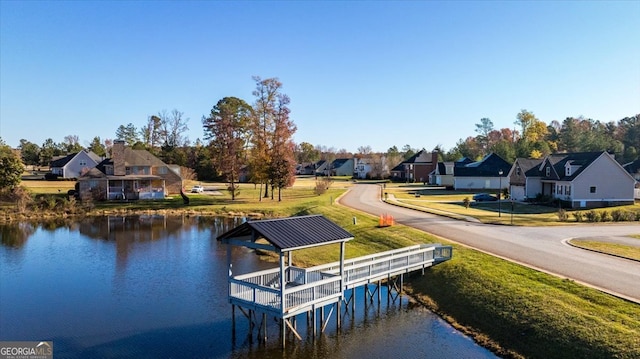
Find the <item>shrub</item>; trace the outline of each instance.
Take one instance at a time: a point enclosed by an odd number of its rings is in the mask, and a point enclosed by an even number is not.
[[[561,209],[557,212],[557,214],[559,221],[564,222],[566,222],[568,219],[568,215],[566,211],[567,210]]]
[[[609,211],[602,211],[600,214],[600,221],[603,222],[608,222],[612,220],[612,217]]]
[[[577,211],[573,213],[573,217],[574,217],[576,222],[583,222],[584,220],[584,214],[582,212],[578,211]]]
[[[626,221],[630,219],[629,213],[628,212],[617,209],[611,212],[611,216],[613,221],[616,222],[622,221]]]
[[[471,201],[469,197],[465,197],[463,200],[464,207],[468,209],[470,207]]]
[[[330,177],[322,177],[321,179],[317,180],[314,189],[314,193],[317,195],[321,195],[325,193],[329,189],[333,182]]]
[[[593,210],[589,210],[591,211],[586,212],[586,217],[589,222],[596,222],[600,221],[600,214],[597,212]]]

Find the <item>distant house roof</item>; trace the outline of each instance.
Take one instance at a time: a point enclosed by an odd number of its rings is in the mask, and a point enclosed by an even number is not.
[[[527,176],[544,177],[555,180],[566,181],[571,181],[579,175],[594,161],[604,153],[604,151],[598,152],[581,152],[575,153],[553,154],[547,156],[539,166],[527,172]],[[570,175],[566,176],[565,165],[568,163],[574,166],[579,166],[575,171],[571,171]],[[552,166],[554,170],[548,178],[544,170],[547,163],[548,163]]]
[[[335,169],[339,168],[349,161],[351,159],[347,158],[342,158],[340,159],[335,159],[332,163],[332,168]]]
[[[135,150],[125,146],[124,151],[124,162],[127,167],[134,166],[169,166],[161,160],[146,150]],[[104,173],[106,173],[105,166],[109,165],[113,165],[113,158],[109,158],[100,162],[96,167],[99,170]]]
[[[491,153],[483,158],[481,161],[473,162],[462,165],[458,165],[454,167],[454,176],[459,177],[499,177],[499,171],[502,170],[503,174],[506,177],[512,166],[510,164],[495,153]]]
[[[77,156],[80,152],[74,152],[76,153],[72,153],[65,156],[60,156],[53,159],[50,163],[50,167],[63,167],[68,164],[71,160]],[[95,163],[99,163],[102,159],[97,155],[93,152],[88,150],[83,150],[89,158],[91,158]]]
[[[76,152],[56,159],[51,161],[50,163],[50,167],[63,167],[73,159],[78,153],[79,152]]]
[[[248,221],[237,227],[219,236],[217,239],[227,243],[232,239],[247,240],[254,242],[258,239],[263,238],[275,247],[279,252],[288,251],[328,244],[344,242],[353,239],[353,235],[321,215],[305,216],[277,219]]]
[[[426,150],[421,150],[408,159],[402,162],[408,164],[427,163],[431,163],[432,161],[432,154],[425,151]]]

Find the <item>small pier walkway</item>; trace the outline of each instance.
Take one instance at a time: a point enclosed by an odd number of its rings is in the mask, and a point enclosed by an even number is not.
[[[389,294],[394,290],[398,296],[402,289],[403,274],[417,271],[422,271],[452,258],[452,247],[439,245],[417,245],[345,260],[344,255],[345,243],[354,236],[322,216],[304,216],[272,220],[248,221],[217,238],[228,244],[227,253],[229,272],[229,301],[235,316],[236,306],[251,321],[250,329],[256,327],[266,340],[266,317],[273,316],[280,320],[280,332],[284,348],[287,328],[299,339],[303,339],[296,330],[295,317],[300,314],[308,314],[313,322],[313,333],[317,333],[316,312],[320,309],[320,330],[324,331],[327,322],[335,310],[337,325],[340,329],[341,304],[351,304],[353,312],[355,304],[355,287],[376,284],[373,294],[366,286],[365,292],[373,296],[377,292],[380,301],[380,283],[385,282],[390,289]],[[280,266],[276,268],[234,276],[232,272],[231,245],[241,245],[250,248],[273,251],[279,254]],[[308,268],[292,266],[292,251],[326,244],[340,244],[340,259],[335,262]],[[325,308],[330,308],[326,319]]]

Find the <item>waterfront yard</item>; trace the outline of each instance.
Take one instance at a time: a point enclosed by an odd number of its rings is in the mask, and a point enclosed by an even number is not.
[[[454,256],[451,261],[428,270],[425,276],[414,276],[407,281],[412,296],[482,344],[504,357],[554,358],[640,358],[640,306],[587,287],[540,272],[462,246],[454,245]],[[282,202],[268,198],[259,199],[259,188],[251,184],[242,184],[236,201],[232,201],[223,184],[203,184],[218,187],[222,195],[190,194],[191,202],[187,207],[179,196],[156,202],[144,201],[95,204],[94,214],[117,212],[165,211],[170,213],[281,216],[312,214],[322,214],[353,234],[356,238],[348,243],[346,257],[354,257],[415,244],[437,242],[448,244],[445,240],[402,225],[378,228],[378,218],[363,214],[335,204],[336,198],[351,185],[350,181],[335,182],[327,192],[321,195],[314,194],[315,179],[299,180],[293,188],[283,190]],[[413,196],[398,189],[394,194],[406,206],[410,200],[424,200],[423,210],[431,210],[433,204],[455,206],[455,214],[497,217],[494,208],[473,207],[467,210],[463,205],[442,202],[456,202],[471,194],[465,193]],[[313,265],[337,260],[339,248],[320,248],[294,252],[293,259],[297,265]],[[41,185],[30,181],[24,181],[35,192],[49,193],[58,196],[58,189],[54,184],[64,186],[75,183],[53,182]],[[523,222],[531,214],[523,213],[518,220],[519,224]],[[393,191],[393,186],[387,186],[386,191]],[[547,221],[530,219],[542,224]],[[437,207],[449,211],[452,207]]]

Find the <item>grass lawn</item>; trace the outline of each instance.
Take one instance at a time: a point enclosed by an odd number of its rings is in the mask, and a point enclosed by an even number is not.
[[[640,261],[640,247],[621,244],[604,242],[591,240],[572,240],[571,244],[577,247],[594,250],[605,253],[635,260]]]
[[[407,281],[412,296],[482,344],[504,357],[557,358],[635,358],[640,356],[640,306],[584,286],[524,267],[465,247],[454,245],[454,256],[452,260],[428,270],[425,276],[413,275]],[[449,243],[445,240],[411,228],[399,225],[383,228],[377,228],[377,218],[337,206],[320,206],[304,213],[321,213],[344,228],[356,237],[347,244],[347,258],[419,243]],[[330,249],[316,248],[293,253],[295,263],[309,265],[338,260],[339,246]],[[357,224],[353,225],[352,216],[357,216]]]
[[[586,210],[575,211],[567,209],[568,220],[564,222],[559,221],[558,208],[503,200],[499,202],[475,202],[471,199],[476,192],[457,191],[441,189],[435,189],[419,185],[412,184],[408,185],[388,184],[384,191],[390,195],[388,202],[408,207],[438,214],[444,214],[454,218],[462,216],[472,217],[484,223],[507,224],[526,226],[553,225],[563,225],[576,222],[573,213],[578,212],[586,213]],[[640,204],[597,209],[593,211],[601,213],[606,212],[610,213],[615,209],[636,213],[640,213]],[[465,197],[470,200],[470,205],[467,209],[464,204]]]

